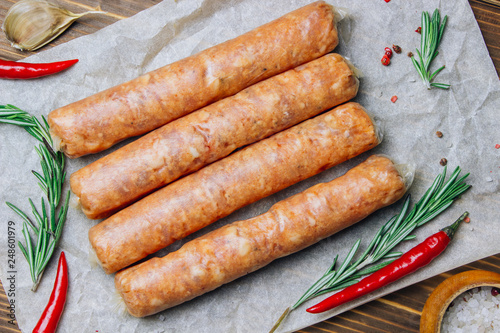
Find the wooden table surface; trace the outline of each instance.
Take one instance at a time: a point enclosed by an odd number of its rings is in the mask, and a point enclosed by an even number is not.
[[[315,333],[336,332],[343,333],[366,332],[393,332],[402,333],[419,331],[419,323],[422,309],[427,298],[435,287],[442,281],[452,275],[470,269],[484,269],[500,273],[500,253],[428,279],[373,301],[325,321],[299,331],[303,333]],[[60,37],[41,50],[47,49],[83,35],[90,34],[102,28],[119,20],[133,15],[160,2],[160,0],[108,0],[101,3],[101,9],[109,13],[105,16],[101,15],[78,21]],[[500,74],[500,0],[469,0],[498,74]],[[8,312],[7,308],[8,300],[2,287],[0,290],[0,332],[20,332],[17,326],[8,323]],[[4,35],[0,33],[0,59],[11,60],[18,60],[28,56],[33,53],[19,51],[11,47]],[[55,2],[63,3],[66,8],[75,12],[93,9],[102,1],[87,0],[65,1],[51,0]],[[3,22],[8,9],[18,0],[0,0],[0,22]],[[9,101],[0,101],[5,104]]]

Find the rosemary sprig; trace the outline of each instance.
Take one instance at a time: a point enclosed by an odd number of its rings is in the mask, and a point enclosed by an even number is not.
[[[446,183],[446,166],[442,173],[437,176],[431,186],[407,215],[410,204],[410,194],[405,199],[401,211],[382,226],[378,231],[364,252],[356,261],[352,262],[359,248],[361,240],[357,240],[349,252],[345,260],[339,268],[335,269],[338,259],[338,254],[334,259],[332,264],[326,271],[299,299],[296,303],[287,308],[272,328],[270,333],[275,332],[276,330],[291,312],[305,302],[317,296],[347,287],[358,282],[361,277],[372,273],[387,265],[402,254],[401,252],[391,252],[393,248],[403,241],[414,239],[415,235],[410,235],[415,229],[427,223],[449,207],[454,201],[471,186],[464,182],[469,173],[459,178],[461,170],[458,166]]]
[[[438,9],[436,9],[431,18],[428,12],[423,11],[421,21],[421,45],[420,51],[417,47],[416,51],[420,60],[418,62],[413,55],[411,58],[414,66],[422,79],[425,86],[429,89],[433,87],[444,89],[448,89],[451,85],[442,83],[431,83],[435,76],[446,67],[443,65],[431,74],[430,69],[431,62],[435,59],[439,52],[437,50],[441,40],[447,20],[447,16],[444,17],[442,23]]]
[[[30,272],[33,283],[32,291],[36,291],[46,266],[50,259],[60,238],[67,214],[70,192],[68,191],[64,204],[59,208],[61,200],[62,190],[66,175],[64,171],[65,158],[62,152],[55,152],[52,148],[53,143],[49,131],[49,125],[42,115],[42,123],[35,117],[12,105],[0,105],[0,122],[20,126],[41,143],[35,150],[40,157],[41,172],[31,171],[38,180],[38,184],[44,193],[46,198],[41,198],[41,212],[37,210],[32,200],[29,199],[34,222],[22,211],[10,202],[5,203],[23,219],[23,234],[26,246],[19,241],[18,246],[29,264]],[[30,230],[34,235],[36,242],[32,241]]]

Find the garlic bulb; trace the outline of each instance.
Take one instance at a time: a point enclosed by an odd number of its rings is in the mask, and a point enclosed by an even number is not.
[[[2,25],[2,29],[5,33],[12,46],[21,50],[33,51],[45,45],[50,42],[66,30],[74,21],[83,16],[92,13],[105,13],[99,10],[93,11],[89,11],[79,14],[75,14],[65,9],[44,0],[21,0],[13,5],[9,10]]]

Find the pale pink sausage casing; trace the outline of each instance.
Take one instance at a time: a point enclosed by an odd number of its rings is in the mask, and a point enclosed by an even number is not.
[[[161,258],[154,258],[135,266],[125,269],[115,275],[115,287],[122,297],[130,314],[137,317],[148,316],[192,299],[260,268],[281,257],[291,254],[315,243],[361,220],[373,212],[400,199],[406,191],[405,180],[391,161],[387,157],[373,156],[340,177],[327,183],[321,183],[273,205],[268,212],[250,219],[229,224],[197,238],[183,245],[180,249]]]
[[[294,125],[355,97],[358,90],[359,82],[354,73],[354,69],[338,54],[329,54],[251,86],[240,92],[167,124],[79,170],[71,175],[70,180],[71,189],[80,202],[81,207],[86,216],[92,219],[104,218],[153,191],[181,177],[228,155],[237,148],[248,145]]]
[[[54,141],[59,143],[59,147],[68,157],[73,158],[102,151],[127,138],[148,132],[213,102],[234,94],[255,83],[319,57],[333,50],[339,44],[333,7],[323,1],[319,1],[298,9],[280,18],[235,38],[131,80],[50,112],[48,120]]]
[[[325,113],[251,145],[174,182],[131,205],[91,228],[89,232],[90,242],[103,269],[108,273],[115,272],[230,214],[236,210],[360,154],[376,146],[380,139],[378,131],[372,120],[360,104],[349,102]]]

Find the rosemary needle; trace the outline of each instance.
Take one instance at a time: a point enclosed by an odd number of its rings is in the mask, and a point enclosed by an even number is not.
[[[358,282],[361,277],[372,273],[387,265],[403,253],[390,251],[402,242],[416,237],[410,234],[417,228],[427,223],[449,207],[454,201],[471,186],[464,182],[469,174],[459,177],[461,171],[460,166],[456,168],[446,183],[445,181],[446,175],[446,166],[442,173],[437,176],[430,187],[409,213],[410,201],[410,194],[405,199],[401,211],[382,226],[378,231],[364,252],[356,261],[352,262],[359,248],[361,240],[357,240],[349,252],[345,260],[339,268],[335,269],[338,259],[338,254],[334,259],[332,264],[325,272],[299,299],[296,303],[287,308],[272,328],[270,333],[275,332],[276,330],[291,312],[305,302],[317,296],[347,287]]]
[[[451,86],[448,84],[431,82],[438,73],[442,71],[445,67],[444,65],[432,73],[430,71],[431,62],[435,59],[439,52],[437,50],[442,38],[444,30],[447,20],[447,16],[444,17],[442,23],[439,11],[436,9],[431,18],[428,12],[423,11],[421,21],[421,48],[416,50],[419,60],[416,60],[414,56],[411,57],[412,62],[423,81],[424,85],[429,89],[433,87],[444,89],[447,89]]]
[[[11,203],[5,202],[9,207],[23,219],[23,227],[22,232],[26,246],[19,241],[18,246],[28,262],[33,283],[32,291],[36,291],[44,270],[52,255],[60,238],[67,214],[70,195],[68,191],[64,204],[60,207],[63,186],[66,175],[64,171],[65,158],[62,152],[55,152],[52,148],[53,143],[49,131],[49,125],[43,116],[41,122],[35,117],[12,105],[0,105],[0,123],[13,124],[24,128],[28,133],[42,143],[35,149],[40,158],[41,172],[32,171],[46,197],[41,199],[41,211],[40,213],[30,198],[29,202],[32,210],[33,220],[29,218],[27,214]],[[35,235],[36,243],[32,241],[30,230]]]

